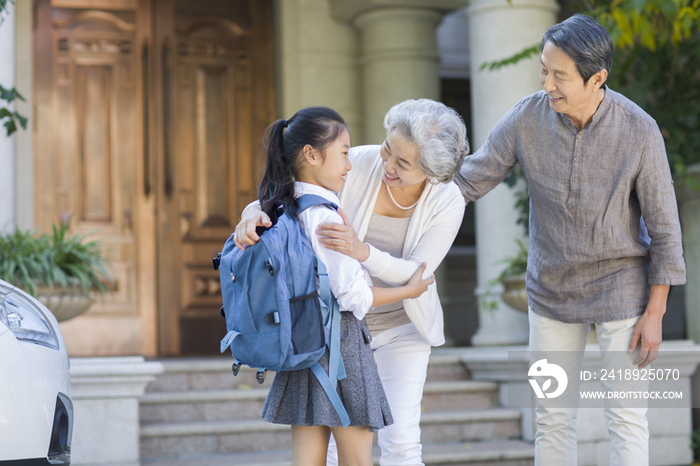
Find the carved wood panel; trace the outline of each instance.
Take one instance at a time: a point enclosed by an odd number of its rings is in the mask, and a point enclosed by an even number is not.
[[[109,11],[80,8],[58,8],[45,1],[37,1],[35,45],[37,116],[35,139],[35,198],[36,224],[44,231],[50,230],[51,224],[71,219],[72,233],[91,233],[89,238],[99,240],[105,253],[110,260],[110,269],[115,280],[112,293],[96,300],[88,314],[96,316],[133,316],[137,314],[136,271],[136,256],[131,213],[135,210],[136,153],[136,101],[135,85],[136,57],[134,53],[135,29],[135,11]]]
[[[78,177],[79,199],[79,220],[90,222],[112,222],[112,157],[110,132],[113,126],[110,115],[113,106],[111,89],[113,80],[113,70],[112,66],[77,65],[77,78],[78,100],[77,104],[79,157],[79,173]]]
[[[177,251],[177,256],[168,253],[160,264],[160,280],[179,284],[179,294],[160,294],[161,310],[168,310],[162,321],[163,328],[170,328],[168,335],[178,333],[180,337],[162,341],[162,351],[168,353],[203,353],[216,351],[217,338],[225,333],[224,323],[219,314],[221,303],[217,282],[218,273],[211,268],[211,258],[216,255],[232,232],[244,206],[256,197],[256,176],[258,155],[263,132],[273,117],[273,103],[268,88],[272,88],[272,73],[258,63],[271,61],[270,23],[271,17],[270,2],[239,1],[226,3],[206,1],[199,5],[177,1],[165,1],[158,4],[162,12],[156,12],[161,69],[164,90],[161,167],[164,179],[173,178],[172,191],[165,190],[159,210],[164,216],[158,243],[163,250]],[[254,117],[255,91],[266,97],[258,101],[265,116],[257,122]],[[254,29],[267,31],[264,36],[255,36]],[[168,111],[178,117],[169,118]]]

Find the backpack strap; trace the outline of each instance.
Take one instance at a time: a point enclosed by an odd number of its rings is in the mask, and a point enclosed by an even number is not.
[[[319,195],[313,194],[304,194],[297,199],[298,207],[297,213],[300,213],[309,208],[313,206],[320,205],[326,205],[337,211],[339,207],[338,205],[330,201]]]
[[[228,331],[224,338],[221,340],[220,345],[220,352],[223,353],[233,342],[236,337],[241,334],[241,333],[233,329]]]
[[[337,392],[332,385],[331,380],[319,363],[317,362],[310,367],[312,371],[328,396],[341,421],[343,428],[350,426],[350,420],[346,410]]]
[[[330,291],[330,284],[325,265],[314,256],[319,278],[320,298],[325,327],[329,329],[328,348],[329,346],[329,375],[332,381],[334,390],[338,380],[342,380],[346,378],[346,373],[340,350],[340,324],[341,316],[339,307],[337,301]]]
[[[335,298],[330,291],[330,285],[325,264],[314,256],[319,282],[319,291],[321,308],[327,333],[327,345],[329,349],[329,369],[327,375],[318,362],[311,367],[312,371],[323,388],[334,407],[342,423],[343,427],[347,427],[350,423],[348,414],[337,392],[337,381],[347,377],[340,350],[340,326],[341,320],[340,309]]]

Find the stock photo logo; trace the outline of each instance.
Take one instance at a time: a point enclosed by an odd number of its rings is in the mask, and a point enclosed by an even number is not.
[[[561,395],[565,390],[568,384],[568,378],[566,372],[559,365],[547,362],[547,359],[542,359],[535,362],[530,368],[528,372],[528,377],[548,377],[541,387],[536,379],[530,378],[528,379],[534,391],[538,398],[555,398]],[[557,383],[556,388],[553,392],[548,392],[552,385],[553,378]]]

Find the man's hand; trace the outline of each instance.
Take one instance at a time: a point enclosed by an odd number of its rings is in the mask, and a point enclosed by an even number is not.
[[[639,319],[634,329],[628,351],[630,354],[636,350],[638,344],[640,344],[640,354],[634,362],[639,368],[643,368],[651,364],[657,357],[660,344],[662,340],[662,318],[666,311],[666,305],[669,289],[669,285],[652,285],[650,291],[650,298],[645,312]]]
[[[255,230],[257,226],[271,227],[272,223],[269,217],[256,206],[249,206],[244,212],[240,223],[236,226],[234,240],[235,246],[244,251],[246,246],[251,246],[257,243],[261,239]]]
[[[324,223],[318,226],[316,233],[319,238],[319,242],[328,249],[338,252],[362,262],[368,258],[369,254],[369,246],[360,241],[358,236],[351,226],[349,226],[349,222],[343,210],[339,208],[338,212],[342,218],[345,224],[331,223]]]

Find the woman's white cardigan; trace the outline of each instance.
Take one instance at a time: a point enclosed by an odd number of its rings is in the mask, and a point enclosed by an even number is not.
[[[370,256],[362,264],[368,273],[391,285],[402,286],[408,281],[423,261],[427,263],[425,276],[431,275],[447,254],[460,227],[465,209],[465,201],[457,185],[453,183],[432,184],[428,182],[417,204],[409,222],[403,249],[403,259],[396,258],[387,253],[370,246]],[[350,152],[352,170],[348,172],[344,186],[339,196],[340,202],[360,240],[363,242],[382,182],[383,164],[379,154],[381,145],[353,147]],[[422,336],[434,347],[445,343],[443,314],[435,282],[423,295],[416,299],[403,300],[403,304],[407,314]]]

